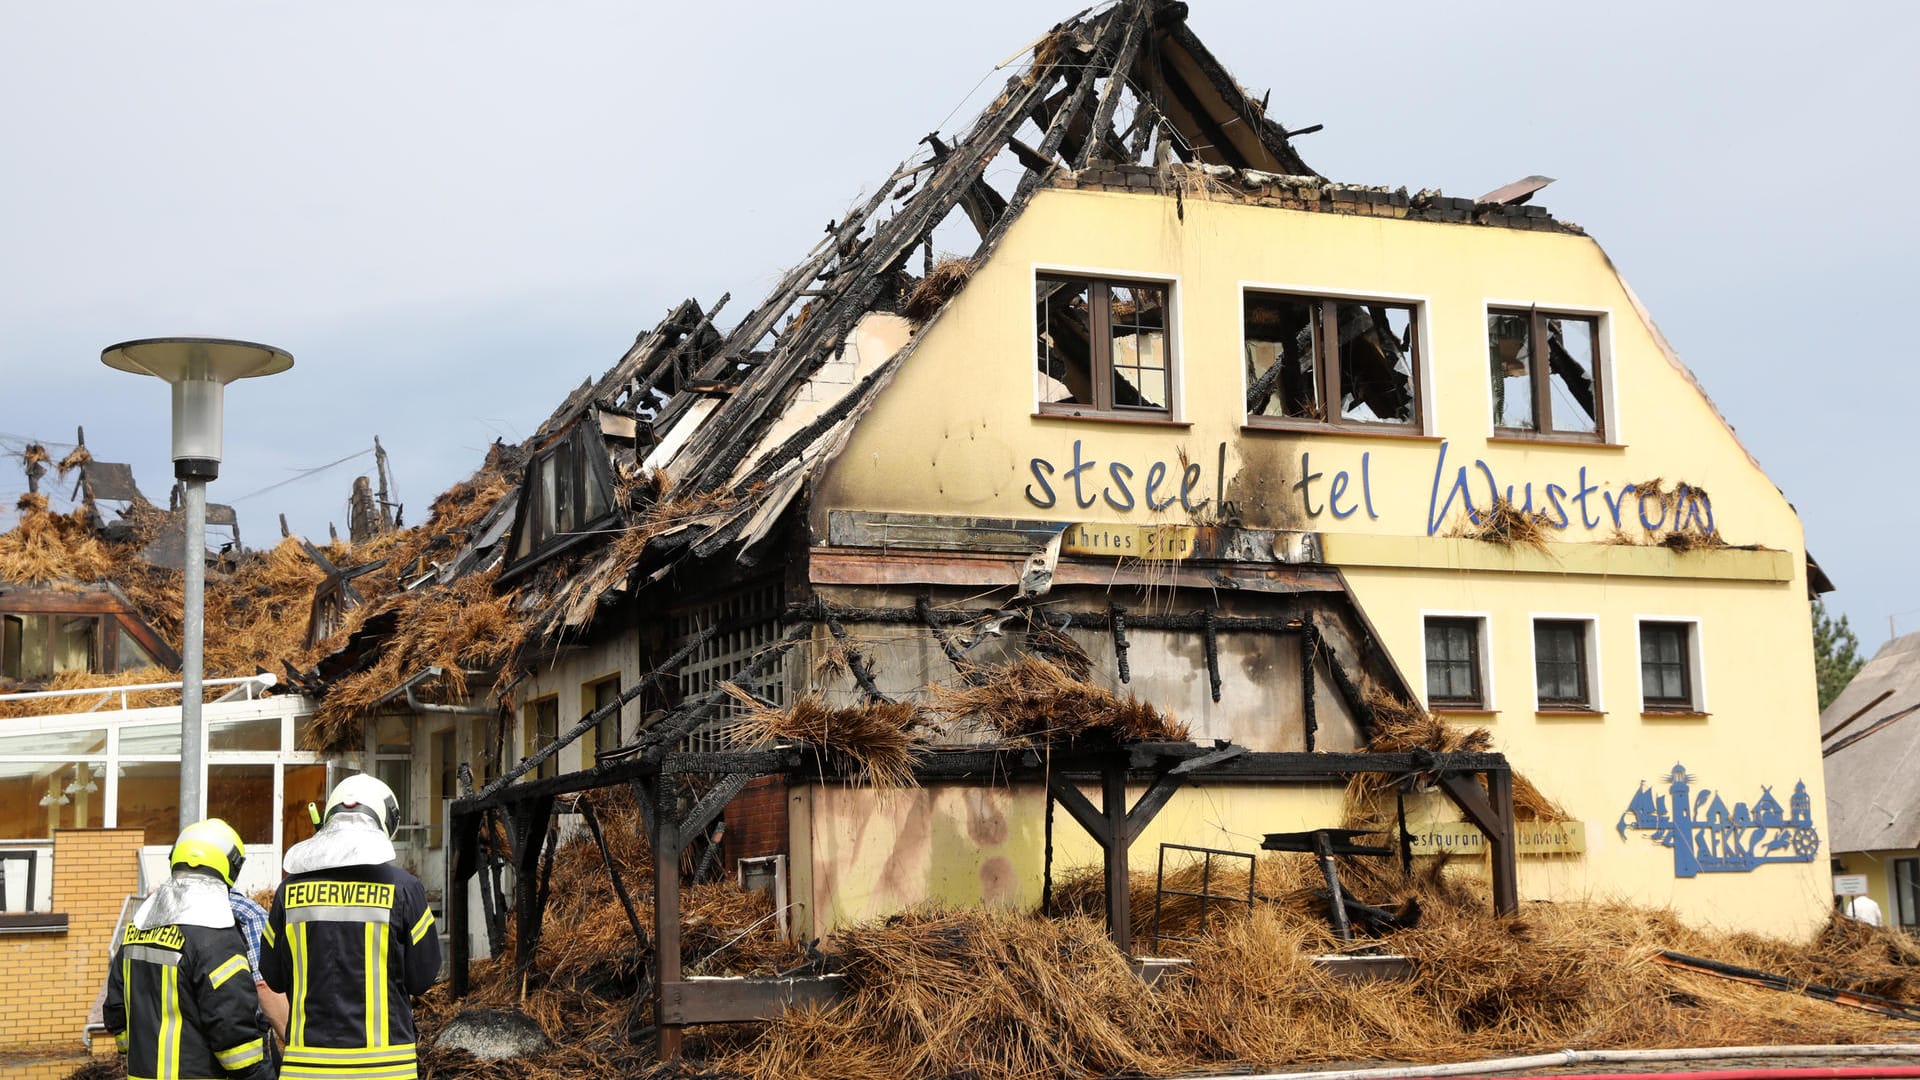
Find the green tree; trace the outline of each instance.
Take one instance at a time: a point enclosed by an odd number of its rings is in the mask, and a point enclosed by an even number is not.
[[[1811,604],[1819,705],[1823,711],[1842,691],[1857,673],[1865,661],[1858,654],[1859,642],[1844,614],[1835,620],[1829,616],[1821,600],[1815,599]]]

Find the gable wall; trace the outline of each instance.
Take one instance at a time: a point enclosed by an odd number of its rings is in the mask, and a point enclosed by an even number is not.
[[[1139,525],[1194,520],[1178,503],[1157,516],[1143,508],[1143,484],[1156,461],[1168,471],[1159,496],[1177,495],[1184,464],[1198,466],[1193,501],[1229,499],[1247,527],[1318,531],[1403,672],[1422,687],[1425,613],[1470,612],[1487,619],[1491,710],[1454,719],[1488,726],[1518,766],[1585,824],[1588,855],[1576,860],[1524,860],[1521,881],[1532,896],[1619,895],[1677,906],[1699,919],[1787,931],[1810,928],[1829,907],[1825,846],[1814,860],[1680,878],[1672,851],[1616,823],[1641,782],[1657,785],[1678,761],[1728,803],[1756,801],[1766,785],[1782,803],[1802,780],[1825,835],[1800,522],[1646,323],[1601,249],[1585,236],[1274,209],[1186,196],[1182,222],[1171,197],[1047,189],[930,329],[821,480],[810,510],[816,538],[834,509]],[[1418,435],[1275,432],[1245,428],[1240,289],[1246,284],[1418,302],[1429,421]],[[1035,415],[1033,281],[1037,269],[1103,271],[1174,283],[1177,424],[1122,423]],[[1490,302],[1600,313],[1612,435],[1608,445],[1493,440],[1484,311]],[[1639,619],[1698,619],[1705,717],[1646,717],[1639,702]],[[1534,709],[1533,617],[1554,613],[1592,619],[1597,710],[1570,718]],[[1551,528],[1543,552],[1451,538],[1464,519],[1462,498],[1440,511],[1456,480],[1481,508],[1488,504],[1487,471],[1520,502],[1547,508],[1549,483],[1564,527]],[[1693,532],[1704,532],[1706,513],[1727,543],[1771,549],[1675,552],[1654,546],[1627,485],[1657,478],[1694,487]],[[1117,478],[1112,461],[1132,469],[1133,510],[1120,511],[1100,496]],[[1077,449],[1086,469],[1078,502],[1069,477]],[[1615,506],[1630,546],[1613,546]],[[1648,519],[1664,517],[1657,499],[1647,501]],[[1344,498],[1329,501],[1344,472]]]

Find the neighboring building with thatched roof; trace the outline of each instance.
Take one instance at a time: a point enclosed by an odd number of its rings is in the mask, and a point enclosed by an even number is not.
[[[1861,669],[1821,715],[1821,735],[1827,785],[1830,841],[1838,873],[1864,876],[1867,892],[1880,905],[1886,924],[1920,932],[1920,784],[1915,783],[1915,764],[1920,758],[1920,646],[1920,632],[1890,639]]]
[[[1531,203],[1539,177],[1471,199],[1333,183],[1306,166],[1288,133],[1193,34],[1184,4],[1125,0],[1051,29],[970,127],[925,140],[735,324],[686,299],[516,448],[497,444],[473,479],[441,496],[424,526],[327,551],[302,643],[286,649],[322,747],[391,781],[409,810],[406,859],[450,898],[473,876],[472,923],[494,923],[509,901],[500,866],[535,874],[554,799],[517,804],[500,831],[473,824],[502,805],[497,789],[462,804],[468,831],[449,845],[454,796],[505,779],[546,794],[650,762],[696,877],[772,868],[801,938],[927,899],[1033,906],[1059,869],[1096,860],[1099,846],[1052,814],[1091,809],[1041,773],[928,776],[967,747],[1019,745],[1042,772],[1055,753],[1110,749],[1149,812],[1107,824],[1144,852],[1161,843],[1250,852],[1264,833],[1339,825],[1343,816],[1413,840],[1412,854],[1484,850],[1456,807],[1429,792],[1442,769],[1406,771],[1396,789],[1234,778],[1234,755],[1468,754],[1498,749],[1533,784],[1516,787],[1520,816],[1557,827],[1516,832],[1521,897],[1628,896],[1713,922],[1801,933],[1826,914],[1828,887],[1802,527],[1591,238]],[[767,773],[755,752],[803,744],[799,763]],[[670,758],[692,751],[718,772],[673,771]],[[1471,783],[1442,785],[1462,807],[1484,801]],[[1190,757],[1127,750],[1192,741]],[[906,775],[920,786],[876,793],[876,780]]]

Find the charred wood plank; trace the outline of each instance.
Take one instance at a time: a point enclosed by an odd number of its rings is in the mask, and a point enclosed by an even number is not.
[[[1102,147],[1117,144],[1118,140],[1109,137],[1113,116],[1120,97],[1119,91],[1126,82],[1142,43],[1146,18],[1144,9],[1132,3],[1123,3],[1116,8],[1116,18],[1124,24],[1124,30],[1110,66],[1106,85],[1103,89],[1092,118],[1090,132],[1075,160],[1075,168],[1084,168]]]
[[[664,662],[621,693],[610,703],[595,710],[553,741],[522,760],[493,782],[481,793],[483,797],[493,794],[551,758],[561,749],[608,717],[616,714],[627,703],[668,677],[674,675],[689,656],[714,633],[716,628],[709,627],[693,634],[684,645]]]
[[[635,935],[635,954],[645,953],[649,946],[649,937],[637,915],[637,911],[626,886],[618,864],[611,854],[592,801],[582,800],[579,805],[581,814],[597,846],[617,897]]]
[[[684,851],[697,838],[703,835],[729,804],[759,774],[751,773],[733,773],[725,776],[690,809],[680,825],[679,845]]]

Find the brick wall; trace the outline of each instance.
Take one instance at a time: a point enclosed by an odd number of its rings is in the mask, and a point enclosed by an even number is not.
[[[784,777],[768,776],[753,781],[731,801],[723,815],[726,826],[724,853],[728,861],[726,871],[731,874],[735,860],[785,853],[788,849],[787,787]]]
[[[0,936],[0,1017],[5,1017],[0,1049],[30,1046],[80,1046],[89,1011],[106,978],[111,938],[125,898],[138,889],[138,853],[145,840],[142,829],[109,829],[101,830],[57,830],[54,835],[52,909],[69,917],[65,933],[23,933]]]
[[[1176,184],[1187,199],[1234,202],[1304,211],[1480,225],[1520,230],[1560,232],[1585,235],[1578,225],[1557,220],[1543,206],[1481,203],[1472,199],[1448,197],[1433,189],[1409,194],[1406,189],[1339,184],[1316,177],[1287,176],[1220,166],[1186,166],[1163,178],[1155,168],[1126,164],[1104,164],[1073,172],[1063,170],[1055,174],[1050,183],[1059,188],[1143,194],[1172,194]]]

